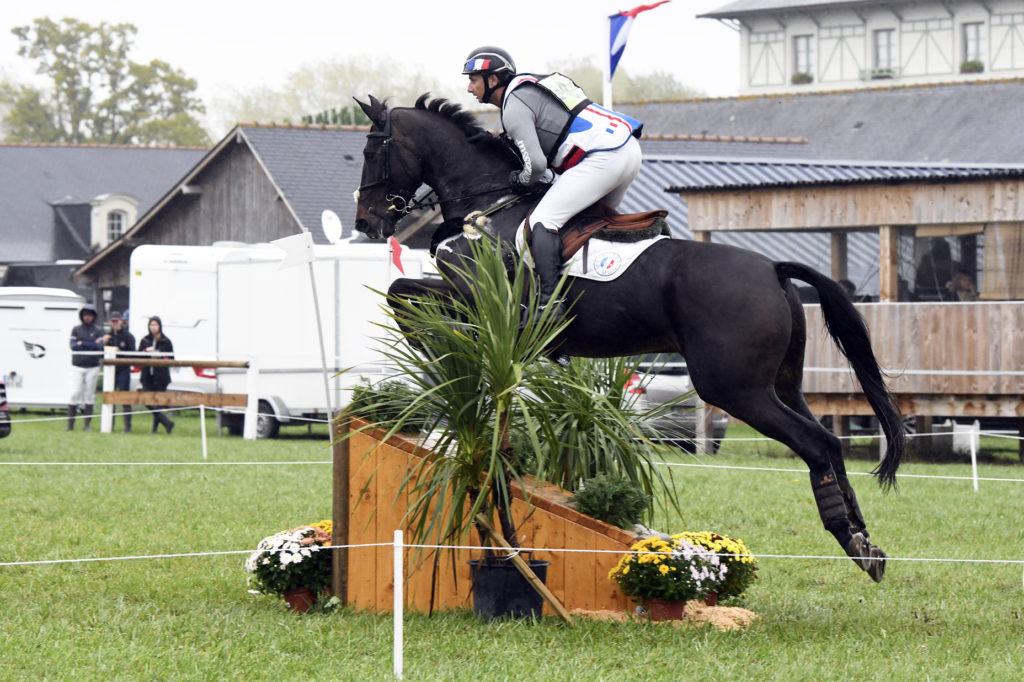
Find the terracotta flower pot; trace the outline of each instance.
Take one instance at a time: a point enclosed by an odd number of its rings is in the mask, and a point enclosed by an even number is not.
[[[650,620],[655,621],[679,620],[685,618],[685,601],[668,601],[656,598],[651,598],[646,601],[644,606]]]
[[[287,608],[296,613],[304,613],[310,610],[316,602],[316,596],[310,588],[306,587],[302,587],[285,591],[284,598]]]
[[[718,601],[719,596],[719,592],[709,592],[704,598],[704,604],[707,606],[716,606]]]

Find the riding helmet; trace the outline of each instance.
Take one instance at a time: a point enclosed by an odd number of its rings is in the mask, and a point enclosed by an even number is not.
[[[482,46],[470,52],[464,64],[463,75],[468,75],[476,73],[493,74],[498,76],[501,82],[506,83],[515,75],[516,71],[515,63],[509,53],[503,49],[492,46]]]

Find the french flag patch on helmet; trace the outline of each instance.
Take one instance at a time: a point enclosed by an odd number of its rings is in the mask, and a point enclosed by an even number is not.
[[[485,71],[490,69],[491,61],[490,59],[477,58],[467,62],[465,69],[467,71]]]

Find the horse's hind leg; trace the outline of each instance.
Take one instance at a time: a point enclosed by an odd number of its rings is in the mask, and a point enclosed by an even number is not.
[[[883,578],[885,567],[885,552],[869,543],[863,529],[863,520],[842,466],[841,449],[838,439],[813,418],[801,394],[798,401],[804,405],[802,410],[791,409],[769,388],[734,394],[724,408],[762,433],[787,445],[802,458],[809,467],[812,490],[822,523],[851,558],[877,582]],[[839,483],[840,477],[833,465],[833,456],[837,452],[846,490]]]
[[[793,287],[789,284],[786,288],[786,297],[792,317],[792,328],[789,344],[775,379],[775,390],[781,401],[788,407],[808,419],[817,420],[807,404],[801,389],[806,341],[806,321],[801,303]],[[841,444],[834,436],[829,438],[826,453],[835,473],[837,483],[844,499],[851,522],[851,531],[855,534],[859,532],[868,537],[865,521],[846,471]]]

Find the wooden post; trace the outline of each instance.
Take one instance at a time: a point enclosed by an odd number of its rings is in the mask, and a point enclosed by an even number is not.
[[[851,430],[850,427],[850,416],[845,415],[836,414],[832,415],[833,421],[833,434],[840,439],[842,454],[844,458],[848,458],[850,453],[851,445],[849,438]]]
[[[330,430],[332,441],[333,467],[332,504],[332,545],[341,546],[349,544],[349,496],[350,452],[348,434],[351,425],[347,418],[336,422],[333,417],[330,422]],[[334,549],[332,556],[332,593],[339,598],[343,604],[347,604],[348,549]]]
[[[847,233],[840,231],[833,231],[830,235],[831,257],[831,278],[837,281],[848,276],[848,252]]]
[[[881,225],[879,229],[879,276],[880,290],[879,301],[884,302],[889,301],[893,302],[898,301],[898,228],[890,225]]]
[[[559,600],[536,575],[522,557],[516,552],[510,558],[513,564],[532,586],[567,624],[572,624],[571,616]],[[477,524],[484,528],[493,541],[503,548],[511,552],[515,551],[502,535],[496,532],[489,520],[482,514],[477,514],[475,518]]]

